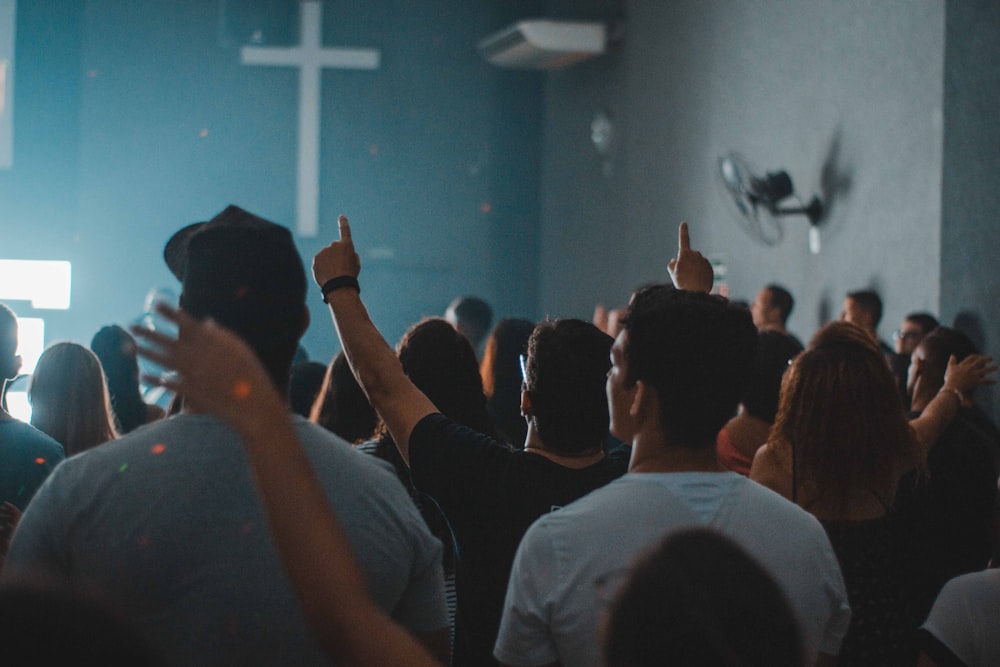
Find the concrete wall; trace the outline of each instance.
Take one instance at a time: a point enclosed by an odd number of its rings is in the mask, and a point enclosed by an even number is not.
[[[843,293],[870,285],[881,291],[887,307],[880,334],[887,339],[905,312],[918,309],[937,311],[940,294],[942,117],[945,6],[938,0],[880,2],[829,0],[794,2],[754,0],[633,1],[626,4],[627,23],[623,44],[613,54],[551,75],[547,78],[539,299],[541,311],[588,316],[595,302],[623,303],[632,287],[649,280],[664,280],[666,263],[676,252],[676,223],[690,220],[695,246],[725,262],[733,297],[751,299],[759,287],[772,280],[789,286],[798,302],[789,327],[803,338],[838,313]],[[804,199],[819,193],[830,203],[819,256],[809,254],[805,218],[784,219],[785,239],[775,248],[756,244],[740,230],[717,185],[716,160],[727,151],[737,150],[764,169],[786,168]],[[589,141],[590,116],[600,107],[609,107],[620,132],[608,176]]]
[[[1000,4],[990,0],[954,0],[948,2],[946,20],[944,131],[941,238],[941,313],[945,322],[954,324],[971,335],[984,350],[1000,357],[1000,282],[997,271],[997,250],[1000,246],[1000,117],[996,111],[1000,102]],[[981,391],[980,404],[992,408],[994,418],[1000,415],[1000,392],[992,388]]]

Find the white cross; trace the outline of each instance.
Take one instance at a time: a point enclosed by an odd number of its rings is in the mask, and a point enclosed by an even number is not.
[[[349,48],[322,48],[322,3],[315,0],[301,2],[301,42],[299,46],[286,48],[243,47],[241,51],[241,63],[250,65],[293,66],[300,67],[297,188],[297,231],[302,236],[314,237],[318,234],[320,119],[320,74],[322,68],[359,69],[377,69],[380,62],[380,52],[375,49]]]

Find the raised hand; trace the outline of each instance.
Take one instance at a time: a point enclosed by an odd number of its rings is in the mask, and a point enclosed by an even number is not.
[[[321,288],[330,279],[343,276],[358,277],[361,268],[360,259],[355,250],[352,239],[350,226],[346,216],[342,215],[338,218],[339,238],[314,256],[312,270],[314,279]]]
[[[985,384],[993,384],[997,381],[990,376],[999,368],[990,356],[970,354],[959,363],[953,355],[949,360],[944,379],[944,387],[958,391],[963,396],[975,387]]]
[[[714,271],[709,261],[699,252],[691,248],[688,226],[688,222],[681,222],[678,231],[679,239],[677,257],[670,260],[668,267],[669,274],[673,283],[676,288],[693,291],[710,292],[712,288],[714,279]]]
[[[177,326],[177,337],[173,338],[162,333],[139,327],[132,327],[132,333],[146,344],[140,350],[141,355],[177,373],[162,379],[147,378],[184,396],[185,400],[195,411],[214,414],[240,430],[252,429],[263,415],[283,411],[283,404],[269,376],[255,354],[244,341],[235,334],[210,320],[200,321],[181,311],[161,303],[157,307],[158,313]]]

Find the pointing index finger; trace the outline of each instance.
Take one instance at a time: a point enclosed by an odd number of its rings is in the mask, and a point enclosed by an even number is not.
[[[351,230],[348,219],[345,215],[340,215],[338,219],[338,224],[340,236],[340,240],[345,241],[352,242]]]
[[[681,222],[679,226],[679,255],[690,250],[690,242],[689,231],[687,222]]]

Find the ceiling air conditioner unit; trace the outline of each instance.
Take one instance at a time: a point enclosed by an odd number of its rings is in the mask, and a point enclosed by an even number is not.
[[[529,69],[553,69],[563,67],[602,54],[606,45],[606,26],[600,23],[570,22],[538,19],[521,21],[481,40],[478,45],[479,52],[491,63],[503,67]]]

